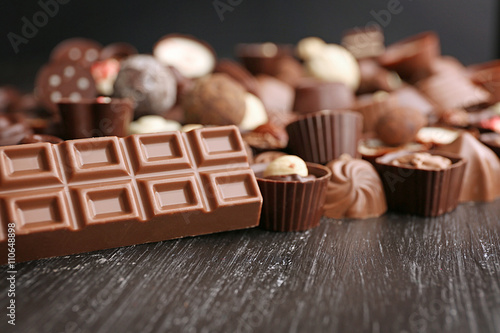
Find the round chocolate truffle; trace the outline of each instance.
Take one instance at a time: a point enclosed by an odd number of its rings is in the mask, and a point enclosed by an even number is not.
[[[402,145],[410,142],[415,139],[417,132],[425,125],[426,120],[422,114],[418,111],[410,108],[402,107],[398,107],[389,111],[378,120],[375,129],[377,136],[385,143],[392,146]]]
[[[325,203],[323,207],[325,210],[324,215],[333,218],[341,218],[345,217],[362,219],[380,216],[386,212],[387,206],[383,186],[378,174],[374,168],[369,162],[359,159],[354,159],[350,156],[345,154],[338,159],[331,161],[327,166],[332,172],[328,185]]]
[[[245,99],[246,93],[244,88],[236,81],[225,74],[214,74],[198,80],[194,88],[185,96],[183,103],[183,107],[186,112],[186,123],[197,123],[205,125],[236,125],[240,124],[244,117],[246,109],[246,104]]]
[[[132,99],[135,103],[135,114],[136,118],[146,114],[160,114],[173,106],[176,100],[176,81],[174,76],[170,70],[164,66],[153,57],[149,55],[134,55],[129,57],[121,63],[121,67],[114,85],[114,96],[123,98],[127,97]]]

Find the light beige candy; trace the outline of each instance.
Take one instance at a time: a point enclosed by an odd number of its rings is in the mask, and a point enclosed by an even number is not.
[[[142,117],[135,121],[130,124],[129,130],[130,134],[139,134],[154,133],[172,131],[178,131],[181,127],[180,123],[172,120],[168,120],[160,116],[152,115],[148,115]]]
[[[357,61],[349,51],[340,45],[333,44],[329,44],[324,47],[322,52],[308,60],[305,65],[309,74],[321,80],[333,82],[338,82],[343,83],[355,91],[358,89],[360,82],[360,69]]]
[[[204,126],[200,124],[187,124],[183,126],[182,125],[181,131],[184,132],[188,132],[195,129],[203,128]]]
[[[308,169],[306,164],[300,157],[293,155],[288,155],[277,158],[268,165],[263,174],[264,177],[293,175],[296,174],[300,176],[304,177],[308,176]]]
[[[259,126],[264,124],[268,122],[268,116],[265,108],[262,102],[259,98],[252,94],[246,92],[245,100],[246,108],[244,117],[242,121],[239,126],[241,129],[250,131],[253,130]]]
[[[168,36],[165,38],[160,40],[156,45],[154,49],[153,54],[162,64],[175,67],[185,78],[199,78],[212,72],[216,63],[215,57],[211,50],[201,42],[194,39],[181,36]]]
[[[301,40],[297,45],[296,52],[299,57],[304,60],[308,60],[321,54],[326,46],[327,44],[321,39],[317,37],[309,37]]]

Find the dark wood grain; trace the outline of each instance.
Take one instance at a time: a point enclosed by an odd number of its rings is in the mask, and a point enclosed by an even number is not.
[[[303,233],[274,233],[256,229],[102,251],[84,254],[17,264],[17,332],[334,332],[500,332],[500,200],[494,203],[461,205],[454,213],[432,219],[389,214],[378,219],[344,221],[323,219],[319,228]],[[7,283],[4,277],[0,282],[0,303],[5,312]],[[2,314],[0,333],[13,331]]]

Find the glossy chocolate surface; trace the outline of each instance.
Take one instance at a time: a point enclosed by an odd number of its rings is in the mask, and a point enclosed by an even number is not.
[[[311,113],[327,109],[331,110],[344,109],[348,109],[352,108],[355,102],[354,92],[344,84],[336,82],[325,82],[308,78],[301,81],[295,90],[295,98],[293,110],[302,114]]]
[[[297,155],[306,161],[321,164],[325,164],[332,160],[337,158],[346,153],[352,156],[358,156],[357,147],[362,135],[363,118],[358,112],[344,111],[323,111],[303,116],[296,121],[289,124],[286,128],[289,136],[289,140],[287,148],[291,154]]]
[[[187,133],[171,132],[130,136],[126,138],[110,137],[69,141],[56,145],[46,143],[12,146],[0,148],[0,253],[5,253],[7,247],[6,231],[8,222],[15,222],[16,238],[16,261],[22,261],[176,238],[256,226],[259,219],[262,200],[254,174],[249,168],[246,152],[236,126],[197,129]],[[6,253],[1,261],[8,259]]]
[[[348,155],[343,155],[338,159],[334,160],[326,165],[331,170],[332,174],[329,180],[325,203],[323,207],[325,211],[323,215],[333,218],[344,218],[342,217],[362,219],[380,216],[386,212],[387,206],[383,186],[378,174],[374,168],[369,162],[359,159],[354,159]]]
[[[452,163],[449,167],[439,170],[431,170],[423,169],[412,166],[396,166],[391,163],[396,159],[408,155],[408,152],[400,151],[380,157],[375,160],[375,166],[379,174],[383,184],[389,210],[402,213],[432,217],[441,215],[451,211],[457,207],[461,190],[467,186],[463,179],[467,160],[457,155],[443,152],[432,152],[432,154],[446,157],[450,159]]]
[[[107,136],[118,136],[122,137],[128,135],[129,125],[133,118],[133,104],[131,100],[114,98],[100,97],[96,99],[80,101],[76,103],[66,99],[58,104],[66,139],[76,139]]]
[[[255,164],[251,166],[257,178],[258,184],[262,194],[263,200],[262,213],[260,223],[260,227],[268,230],[277,231],[303,231],[314,227],[319,224],[322,213],[322,208],[325,198],[327,183],[331,173],[329,169],[321,165],[310,163],[306,163],[308,168],[308,174],[315,177],[306,181],[300,180],[296,180],[291,177],[277,177],[280,179],[273,179],[263,178],[263,173],[268,164]]]

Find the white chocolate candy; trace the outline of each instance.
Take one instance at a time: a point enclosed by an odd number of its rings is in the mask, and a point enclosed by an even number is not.
[[[431,143],[435,144],[442,145],[450,144],[456,140],[461,134],[459,130],[454,130],[445,128],[437,127],[422,127],[416,135],[417,141],[424,143]]]
[[[304,177],[308,176],[308,169],[306,163],[302,159],[297,156],[293,155],[286,155],[278,158],[273,161],[268,165],[263,174],[264,177],[293,175],[296,174],[300,176]]]
[[[135,121],[130,124],[129,130],[130,134],[135,134],[156,133],[161,132],[176,131],[180,129],[181,127],[180,123],[172,120],[167,120],[160,116],[152,115],[148,115],[142,117]]]
[[[360,69],[357,61],[352,54],[340,45],[332,44],[328,44],[323,48],[322,52],[309,59],[305,64],[306,68],[311,75],[319,79],[326,81],[343,83],[355,91],[359,87],[360,81]]]
[[[188,132],[195,129],[203,128],[204,126],[200,124],[187,124],[183,126],[182,125],[181,131],[184,132]]]
[[[322,53],[324,48],[327,44],[321,39],[317,37],[309,37],[301,40],[297,45],[296,52],[299,57],[304,60],[308,60],[314,57],[318,56]]]
[[[245,100],[246,108],[244,117],[242,121],[239,126],[241,129],[250,131],[253,130],[259,126],[264,124],[268,122],[268,116],[265,108],[262,102],[259,98],[252,94],[246,92]]]
[[[162,64],[175,67],[185,78],[199,78],[212,72],[215,67],[216,61],[215,57],[211,50],[204,45],[202,43],[190,38],[179,36],[170,36],[159,41],[154,48],[153,54]]]

